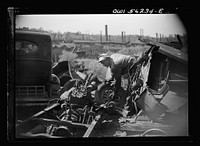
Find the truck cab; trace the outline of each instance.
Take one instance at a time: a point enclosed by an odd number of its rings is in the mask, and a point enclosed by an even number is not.
[[[35,107],[37,107],[39,111],[40,109],[39,107],[43,108],[46,105],[50,98],[51,92],[50,87],[52,75],[51,49],[52,43],[50,35],[47,33],[29,31],[21,30],[16,30],[15,35],[15,93],[16,117],[24,115],[30,115],[35,113]],[[27,110],[27,114],[23,114],[26,112]]]

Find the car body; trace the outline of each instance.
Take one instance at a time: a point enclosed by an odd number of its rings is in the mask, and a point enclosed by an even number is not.
[[[17,109],[18,115],[24,111],[25,107],[42,106],[46,106],[46,104],[49,100],[51,92],[50,87],[50,82],[52,78],[52,69],[51,52],[51,48],[52,44],[51,37],[48,33],[37,32],[21,30],[16,30],[15,35],[15,101]]]

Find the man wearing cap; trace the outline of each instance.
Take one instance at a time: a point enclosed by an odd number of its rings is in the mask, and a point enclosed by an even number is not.
[[[99,55],[99,62],[105,66],[110,68],[111,72],[111,78],[107,80],[111,80],[115,79],[116,80],[115,85],[115,94],[117,95],[119,90],[121,86],[121,76],[128,75],[128,72],[130,68],[131,67],[135,64],[137,64],[143,61],[147,56],[143,54],[137,59],[134,57],[127,55],[120,54],[116,53],[115,53],[111,55],[105,54],[103,54]]]

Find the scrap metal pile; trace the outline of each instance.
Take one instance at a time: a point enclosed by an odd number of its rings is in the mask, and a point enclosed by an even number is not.
[[[109,136],[107,137],[120,136],[127,136],[127,132],[119,131],[120,127],[122,127],[127,119],[128,110],[120,108],[116,102],[112,101],[113,95],[111,91],[108,96],[109,99],[102,103],[97,102],[94,98],[91,97],[91,93],[87,89],[87,84],[90,78],[90,76],[83,82],[76,82],[74,87],[68,90],[68,98],[62,99],[62,97],[56,98],[50,100],[47,107],[43,110],[39,112],[25,120],[16,124],[16,138],[55,138],[78,137],[102,137]],[[134,116],[131,119],[133,123],[137,123],[136,121],[139,115],[143,112],[147,115],[150,120],[154,119],[163,113],[166,109],[166,107],[155,100],[146,84],[148,73],[147,69],[145,67],[149,68],[152,50],[156,48],[156,46],[152,46],[147,52],[145,52],[148,57],[149,58],[144,60],[139,64],[130,69],[132,72],[129,77],[130,81],[128,88],[130,94],[129,95],[131,99],[130,101],[137,105],[140,108]],[[157,109],[150,109],[154,111],[149,111],[144,103],[148,95],[148,102],[155,104]],[[152,131],[157,131],[159,134],[156,135],[168,135],[164,130],[154,128]],[[73,96],[80,98],[84,98],[85,100],[78,103],[73,103]],[[146,131],[139,134],[137,133],[133,136],[144,136],[149,132],[147,128]],[[146,75],[142,74],[142,69],[145,70]],[[109,91],[113,88],[110,86]]]

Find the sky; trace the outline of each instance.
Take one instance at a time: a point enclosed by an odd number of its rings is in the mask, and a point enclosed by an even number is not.
[[[15,24],[16,22],[16,28],[22,27],[37,28],[41,27],[45,30],[51,30],[54,32],[60,31],[61,33],[68,32],[78,32],[89,34],[100,34],[100,32],[105,35],[105,24],[108,28],[108,35],[121,35],[121,32],[124,31],[126,35],[131,35],[140,34],[140,29],[143,29],[143,35],[147,35],[150,36],[155,37],[157,33],[167,36],[171,34],[178,34],[182,35],[187,33],[186,29],[184,25],[176,14],[69,14],[53,15],[47,14],[49,15],[16,15]]]

